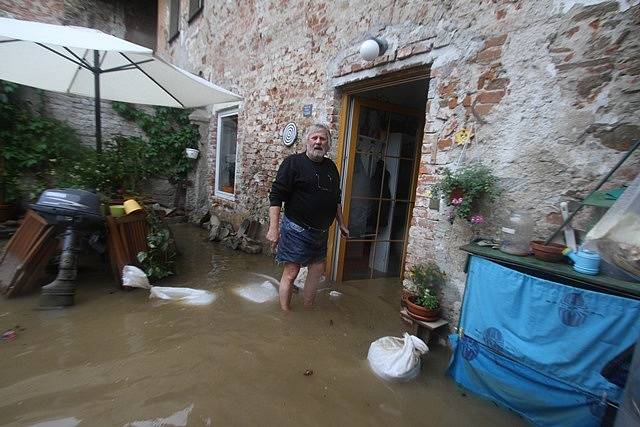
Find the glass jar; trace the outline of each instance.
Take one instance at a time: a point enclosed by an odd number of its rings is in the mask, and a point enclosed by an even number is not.
[[[501,239],[500,250],[506,253],[523,256],[528,255],[531,241],[533,236],[533,222],[530,215],[526,213],[518,211],[512,211],[506,224],[501,229]]]

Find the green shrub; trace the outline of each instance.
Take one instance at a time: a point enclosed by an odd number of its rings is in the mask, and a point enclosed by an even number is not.
[[[83,161],[89,150],[83,146],[73,130],[67,124],[52,118],[46,117],[34,112],[28,103],[20,101],[16,93],[18,86],[9,82],[0,81],[0,136],[2,169],[0,175],[0,197],[6,202],[21,200],[31,200],[38,196],[43,189],[55,185],[58,177],[66,167]]]
[[[196,126],[190,123],[188,110],[159,107],[151,115],[129,104],[113,103],[114,109],[125,118],[133,121],[145,132],[146,138],[127,136],[117,136],[105,142],[103,153],[98,154],[91,148],[82,145],[76,134],[67,124],[34,111],[29,103],[21,101],[17,93],[19,85],[0,80],[0,203],[22,200],[34,200],[45,188],[64,187],[97,190],[108,198],[118,194],[139,194],[145,181],[154,176],[164,177],[174,184],[184,183],[193,164],[185,156],[185,148],[197,146],[200,137]]]

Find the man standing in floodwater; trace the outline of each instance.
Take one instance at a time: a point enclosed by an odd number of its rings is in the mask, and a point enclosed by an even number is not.
[[[269,217],[270,223],[266,238],[273,246],[277,245],[276,261],[285,264],[279,288],[279,297],[282,310],[290,312],[290,306],[293,283],[303,265],[309,268],[303,292],[303,298],[305,309],[313,306],[317,286],[326,264],[328,229],[336,218],[342,237],[348,237],[349,232],[343,221],[339,174],[335,163],[325,156],[330,148],[331,136],[327,126],[315,123],[308,131],[304,139],[306,147],[306,152],[291,155],[282,162],[279,168],[269,196],[270,202]],[[283,202],[285,213],[280,226],[280,215]]]

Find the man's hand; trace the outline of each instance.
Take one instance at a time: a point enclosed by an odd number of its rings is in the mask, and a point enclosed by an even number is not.
[[[348,238],[349,236],[349,231],[346,225],[342,224],[341,226],[340,224],[340,232],[342,237],[344,238]]]
[[[271,251],[275,250],[277,243],[279,239],[279,229],[270,227],[266,235],[266,239],[271,243]]]
[[[276,248],[277,243],[279,239],[279,232],[280,216],[281,206],[270,206],[269,211],[269,227],[266,235],[266,239],[270,242],[272,252],[274,252]]]

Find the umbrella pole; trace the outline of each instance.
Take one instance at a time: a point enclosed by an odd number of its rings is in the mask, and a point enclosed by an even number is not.
[[[99,50],[94,50],[94,67],[93,71],[94,77],[94,99],[95,127],[96,149],[97,154],[102,152],[101,118],[100,91],[100,75],[99,54]]]

